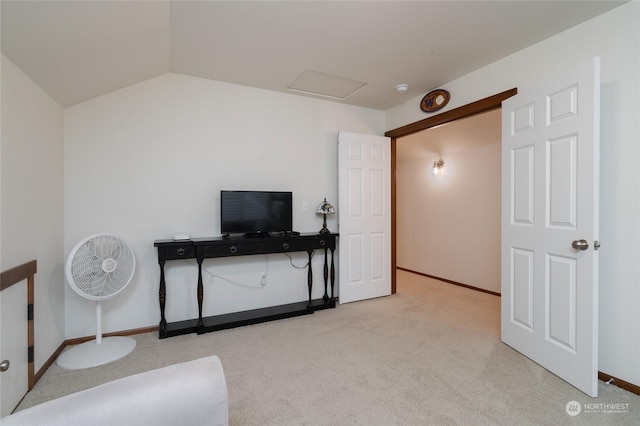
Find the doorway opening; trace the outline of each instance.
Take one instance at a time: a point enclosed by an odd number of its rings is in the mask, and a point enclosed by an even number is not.
[[[397,208],[397,147],[398,139],[433,127],[478,114],[500,108],[503,101],[517,94],[517,89],[514,88],[483,99],[437,115],[388,131],[384,135],[391,138],[391,275],[391,290],[392,294],[396,292],[397,244]]]

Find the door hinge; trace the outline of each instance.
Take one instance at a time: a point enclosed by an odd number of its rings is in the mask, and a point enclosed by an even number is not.
[[[27,320],[29,321],[34,320],[34,307],[33,303],[29,304],[28,303]]]
[[[596,240],[595,242],[594,240],[594,250],[597,250],[595,251],[599,250],[600,246],[600,242]]]
[[[34,347],[33,345],[28,347],[28,363],[33,363],[34,361]]]

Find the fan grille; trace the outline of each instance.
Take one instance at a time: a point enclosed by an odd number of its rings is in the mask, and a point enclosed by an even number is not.
[[[126,242],[109,235],[98,235],[89,238],[78,245],[75,251],[71,253],[70,260],[69,281],[79,294],[90,299],[103,299],[113,296],[123,289],[131,280],[135,267],[135,260],[132,249]]]

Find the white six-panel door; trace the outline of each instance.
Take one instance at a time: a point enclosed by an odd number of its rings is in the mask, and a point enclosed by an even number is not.
[[[385,137],[343,132],[339,132],[339,202],[337,208],[339,223],[340,242],[339,255],[339,302],[343,303],[383,296],[391,294],[391,179],[390,138]]]
[[[595,58],[534,88],[522,90],[515,96],[503,102],[502,115],[502,290],[501,335],[504,342],[589,395],[597,397],[598,325],[598,272],[599,108],[600,67],[599,58]]]

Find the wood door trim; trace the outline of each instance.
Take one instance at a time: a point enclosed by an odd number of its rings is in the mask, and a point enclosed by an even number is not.
[[[471,103],[431,117],[426,118],[386,132],[384,136],[395,138],[405,136],[439,125],[495,109],[500,108],[503,101],[517,94],[517,88],[511,89],[483,99]]]
[[[436,126],[499,108],[500,108],[503,101],[517,94],[517,88],[508,90],[471,103],[462,106],[443,113],[414,122],[386,132],[384,135],[391,138],[391,243],[391,282],[391,290],[392,294],[396,294],[396,216],[396,172],[397,168],[396,161],[396,157],[397,139]]]

